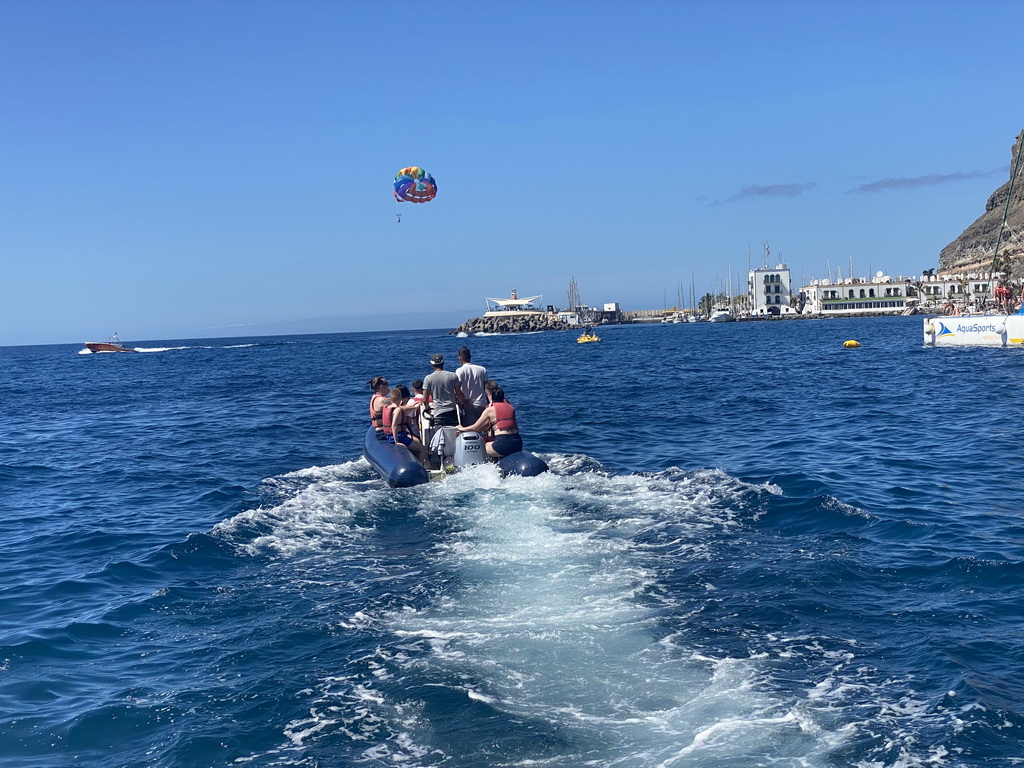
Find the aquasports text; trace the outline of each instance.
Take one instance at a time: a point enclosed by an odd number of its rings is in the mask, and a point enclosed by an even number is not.
[[[968,325],[963,325],[957,324],[956,329],[957,333],[975,333],[990,332],[994,333],[998,331],[994,323],[984,324],[975,323]]]

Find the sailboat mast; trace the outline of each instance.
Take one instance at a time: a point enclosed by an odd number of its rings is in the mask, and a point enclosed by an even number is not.
[[[728,306],[730,313],[733,311],[733,296],[731,284],[731,260],[728,264],[728,281],[727,285],[728,297]]]
[[[1020,160],[1021,150],[1024,143],[1024,131],[1018,134],[1016,141],[1017,151],[1012,165],[1006,202],[997,236],[990,273],[995,272],[998,265],[998,253],[1011,201]]]
[[[577,284],[574,276],[571,277],[568,289],[568,294],[569,310],[577,310],[581,305],[581,299],[579,293]]]

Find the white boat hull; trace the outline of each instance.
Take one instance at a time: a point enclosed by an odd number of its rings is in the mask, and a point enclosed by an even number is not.
[[[972,346],[995,347],[1024,347],[1024,315],[1014,314],[1012,315],[984,315],[938,316],[926,317],[923,322],[924,344],[932,346],[946,346],[957,347]]]

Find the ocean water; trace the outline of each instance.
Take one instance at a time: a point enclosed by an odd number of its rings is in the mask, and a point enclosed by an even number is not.
[[[138,343],[143,354],[81,354],[76,345],[0,348],[0,767],[439,766],[803,768],[1024,765],[1024,491],[1021,477],[1024,350],[924,349],[918,318],[606,327],[601,344],[576,345],[570,332],[458,338],[431,331]],[[427,486],[389,490],[360,456],[371,375],[399,382],[423,376],[434,351],[451,359],[465,342],[517,405],[526,445],[553,467],[544,477],[502,479],[487,465]]]

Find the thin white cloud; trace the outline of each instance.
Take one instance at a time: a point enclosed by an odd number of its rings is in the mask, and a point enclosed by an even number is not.
[[[944,174],[934,173],[917,177],[887,177],[880,180],[860,185],[849,192],[853,193],[862,192],[869,193],[880,192],[898,189],[910,189],[937,185],[971,179],[986,177],[1004,173],[1004,170],[985,171],[979,170]]]
[[[801,184],[791,183],[793,184],[757,185],[746,186],[738,193],[714,204],[727,204],[753,198],[767,198],[796,197],[817,186],[814,182]]]

